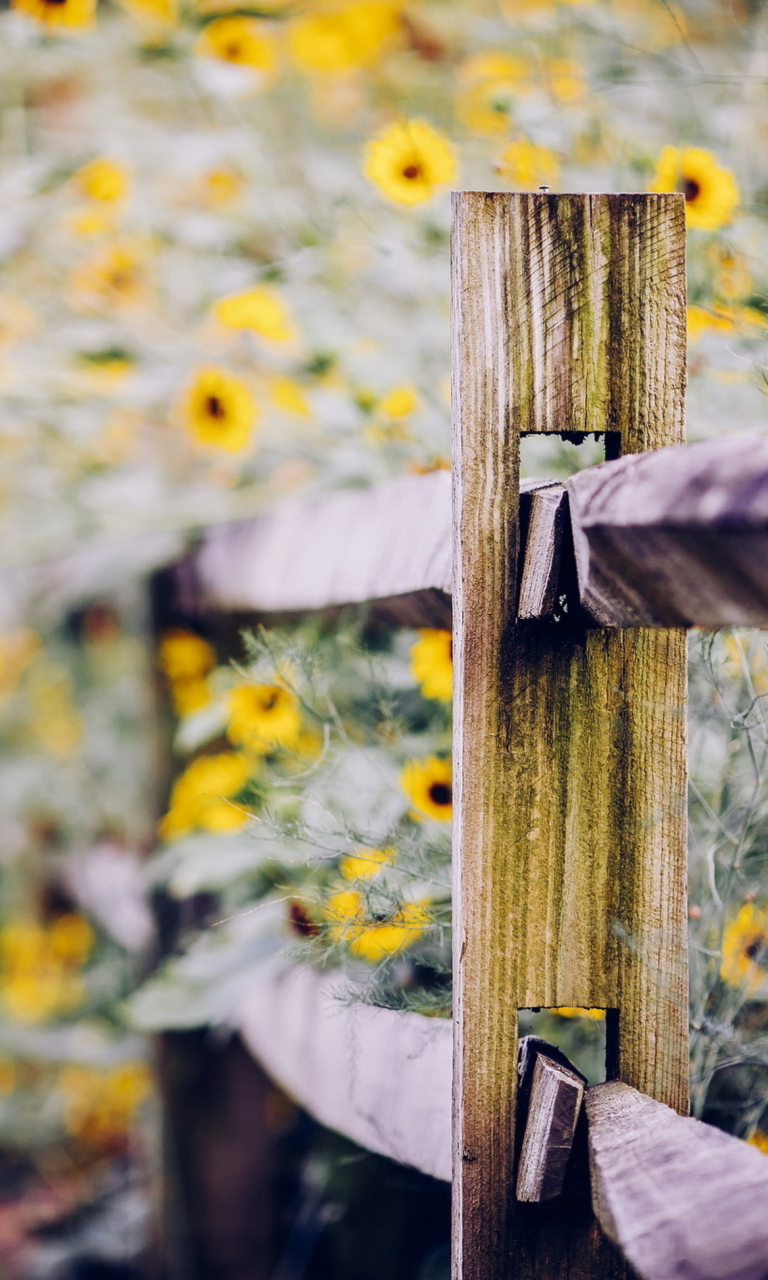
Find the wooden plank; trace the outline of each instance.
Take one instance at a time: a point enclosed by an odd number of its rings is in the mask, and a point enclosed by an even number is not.
[[[325,1126],[341,1133],[362,1146],[439,1179],[451,1180],[450,1127],[451,1105],[451,1025],[446,1021],[408,1013],[344,1004],[339,996],[339,980],[302,965],[279,966],[256,983],[238,1014],[238,1024],[244,1040],[268,1074],[306,1110]]]
[[[765,626],[768,622],[768,436],[744,435],[662,450],[655,454],[626,458],[583,471],[567,481],[571,512],[581,604],[604,626]]]
[[[754,1147],[697,1120],[682,1117],[664,1105],[623,1084],[613,1082],[587,1090],[586,1101],[594,1210],[604,1231],[618,1244],[644,1280],[762,1280],[768,1272],[768,1158]]]
[[[194,561],[205,607],[229,610],[246,609],[262,613],[304,612],[370,601],[392,599],[393,621],[413,625],[450,626],[450,594],[452,584],[450,474],[444,470],[420,476],[406,476],[369,489],[356,489],[282,505],[255,521],[211,530]]]
[[[561,563],[566,541],[569,536],[568,524],[569,518],[567,493],[563,485],[552,483],[541,486],[531,493],[526,502],[521,488],[521,532],[524,539],[518,608],[519,619],[550,617],[556,612],[561,581]]]
[[[518,1008],[566,1005],[617,1009],[620,1031],[611,1058],[621,1078],[685,1110],[688,1074],[685,896],[685,640],[682,632],[611,632],[514,621],[517,604],[519,434],[530,431],[613,430],[624,454],[682,440],[685,375],[684,206],[678,196],[569,196],[462,193],[454,195],[453,278],[455,781],[455,947],[454,1280],[492,1280],[559,1275],[601,1277],[625,1275],[624,1267],[577,1206],[521,1206],[515,1201],[513,1163]]]
[[[561,1054],[535,1037],[527,1036],[520,1043],[520,1100],[527,1094],[524,1117],[518,1103],[518,1124],[524,1127],[517,1173],[516,1196],[520,1202],[538,1203],[553,1199],[562,1194],[568,1161],[571,1156],[576,1126],[582,1105],[586,1081]]]

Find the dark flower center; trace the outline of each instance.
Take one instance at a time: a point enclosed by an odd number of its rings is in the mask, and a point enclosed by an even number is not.
[[[224,55],[227,60],[236,61],[240,60],[242,53],[240,45],[234,42],[227,45],[225,50]]]
[[[452,800],[452,790],[450,784],[444,783],[433,783],[430,787],[428,793],[429,797],[433,804],[440,806],[447,806],[451,804]]]
[[[694,202],[701,192],[701,185],[696,181],[689,178],[685,178],[683,184],[683,189],[686,202]]]
[[[421,176],[422,171],[420,165],[412,161],[409,165],[405,166],[402,172],[404,177],[410,180],[414,180]]]
[[[263,708],[266,712],[272,710],[277,704],[279,696],[276,691],[265,698],[263,704]]]
[[[304,937],[316,937],[320,931],[318,924],[314,921],[301,903],[294,900],[289,905],[289,921],[294,932]]]
[[[755,939],[746,949],[745,953],[747,958],[753,963],[762,968],[768,968],[768,940],[761,937]]]
[[[225,415],[224,405],[219,397],[215,395],[211,395],[207,398],[206,405],[206,409],[210,416],[216,419],[222,419]]]

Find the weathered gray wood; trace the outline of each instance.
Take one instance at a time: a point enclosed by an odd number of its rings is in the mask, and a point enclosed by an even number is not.
[[[604,1232],[621,1247],[631,1263],[645,1280],[763,1280],[768,1274],[768,1158],[754,1147],[695,1119],[683,1118],[669,1108],[623,1084],[614,1082],[589,1088],[586,1095],[593,1206]]]
[[[521,517],[527,517],[523,531],[524,540],[518,609],[518,618],[523,619],[550,616],[556,611],[563,548],[568,532],[568,502],[566,490],[561,484],[550,483],[533,490],[525,501],[521,485]]]
[[[453,287],[455,780],[454,911],[455,947],[454,1280],[505,1280],[556,1275],[607,1277],[625,1273],[585,1218],[560,1206],[519,1206],[514,1197],[515,1046],[518,1008],[566,1005],[619,1009],[620,1034],[614,1053],[621,1078],[684,1110],[688,1080],[685,867],[685,642],[683,633],[580,631],[514,620],[517,606],[519,432],[538,431],[617,431],[625,454],[682,440],[685,374],[684,205],[677,196],[566,196],[463,193],[454,196]]]
[[[662,450],[654,454],[625,458],[577,473],[568,483],[581,603],[600,623],[609,626],[762,626],[768,624],[768,436],[744,435]]]
[[[221,609],[247,609],[262,613],[304,612],[374,600],[390,600],[393,620],[404,625],[450,626],[451,556],[450,474],[444,470],[417,476],[406,476],[372,488],[344,491],[282,505],[255,521],[211,530],[194,560],[206,606]]]
[[[535,1051],[518,1168],[516,1191],[517,1199],[522,1202],[541,1202],[553,1199],[561,1194],[585,1089],[585,1077],[547,1054],[546,1046]]]
[[[406,1013],[345,1004],[340,997],[338,979],[303,965],[278,965],[260,977],[239,1009],[238,1026],[247,1045],[269,1075],[318,1121],[365,1147],[444,1181],[451,1178],[451,1027],[448,1021]]]

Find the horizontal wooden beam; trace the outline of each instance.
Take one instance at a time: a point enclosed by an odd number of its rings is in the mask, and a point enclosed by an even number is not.
[[[280,966],[259,978],[239,1011],[238,1024],[245,1042],[270,1077],[323,1125],[345,1135],[359,1145],[447,1182],[451,1177],[451,1111],[452,1029],[449,1021],[341,1002],[338,979],[303,965]]]
[[[605,1233],[621,1248],[631,1264],[645,1280],[763,1280],[768,1270],[768,1158],[755,1148],[711,1126],[686,1117],[624,1084],[613,1082],[591,1088],[586,1092],[593,1209]]]
[[[768,437],[743,435],[633,455],[579,472],[561,486],[551,481],[524,481],[521,486],[521,528],[525,539],[520,578],[519,617],[528,619],[560,617],[580,604],[587,622],[611,627],[726,626],[768,626]],[[450,475],[442,471],[419,476],[406,476],[369,489],[327,494],[281,506],[254,521],[211,529],[193,560],[204,608],[290,615],[375,601],[378,615],[396,625],[450,627],[452,578]]]
[[[742,435],[630,456],[577,473],[567,483],[581,603],[601,626],[765,626],[768,622],[768,436]]]

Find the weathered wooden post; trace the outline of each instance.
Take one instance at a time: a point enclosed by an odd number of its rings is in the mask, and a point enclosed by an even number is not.
[[[686,797],[685,642],[683,631],[584,629],[576,621],[517,622],[519,438],[530,433],[605,433],[610,457],[683,442],[685,370],[685,261],[683,196],[673,195],[455,194],[453,240],[455,751],[456,873],[454,1276],[461,1280],[626,1275],[625,1267],[585,1210],[558,1200],[544,1207],[516,1204],[513,1171],[518,1009],[542,1006],[603,1006],[609,1013],[609,1074],[685,1112],[688,1086],[685,804]]]

